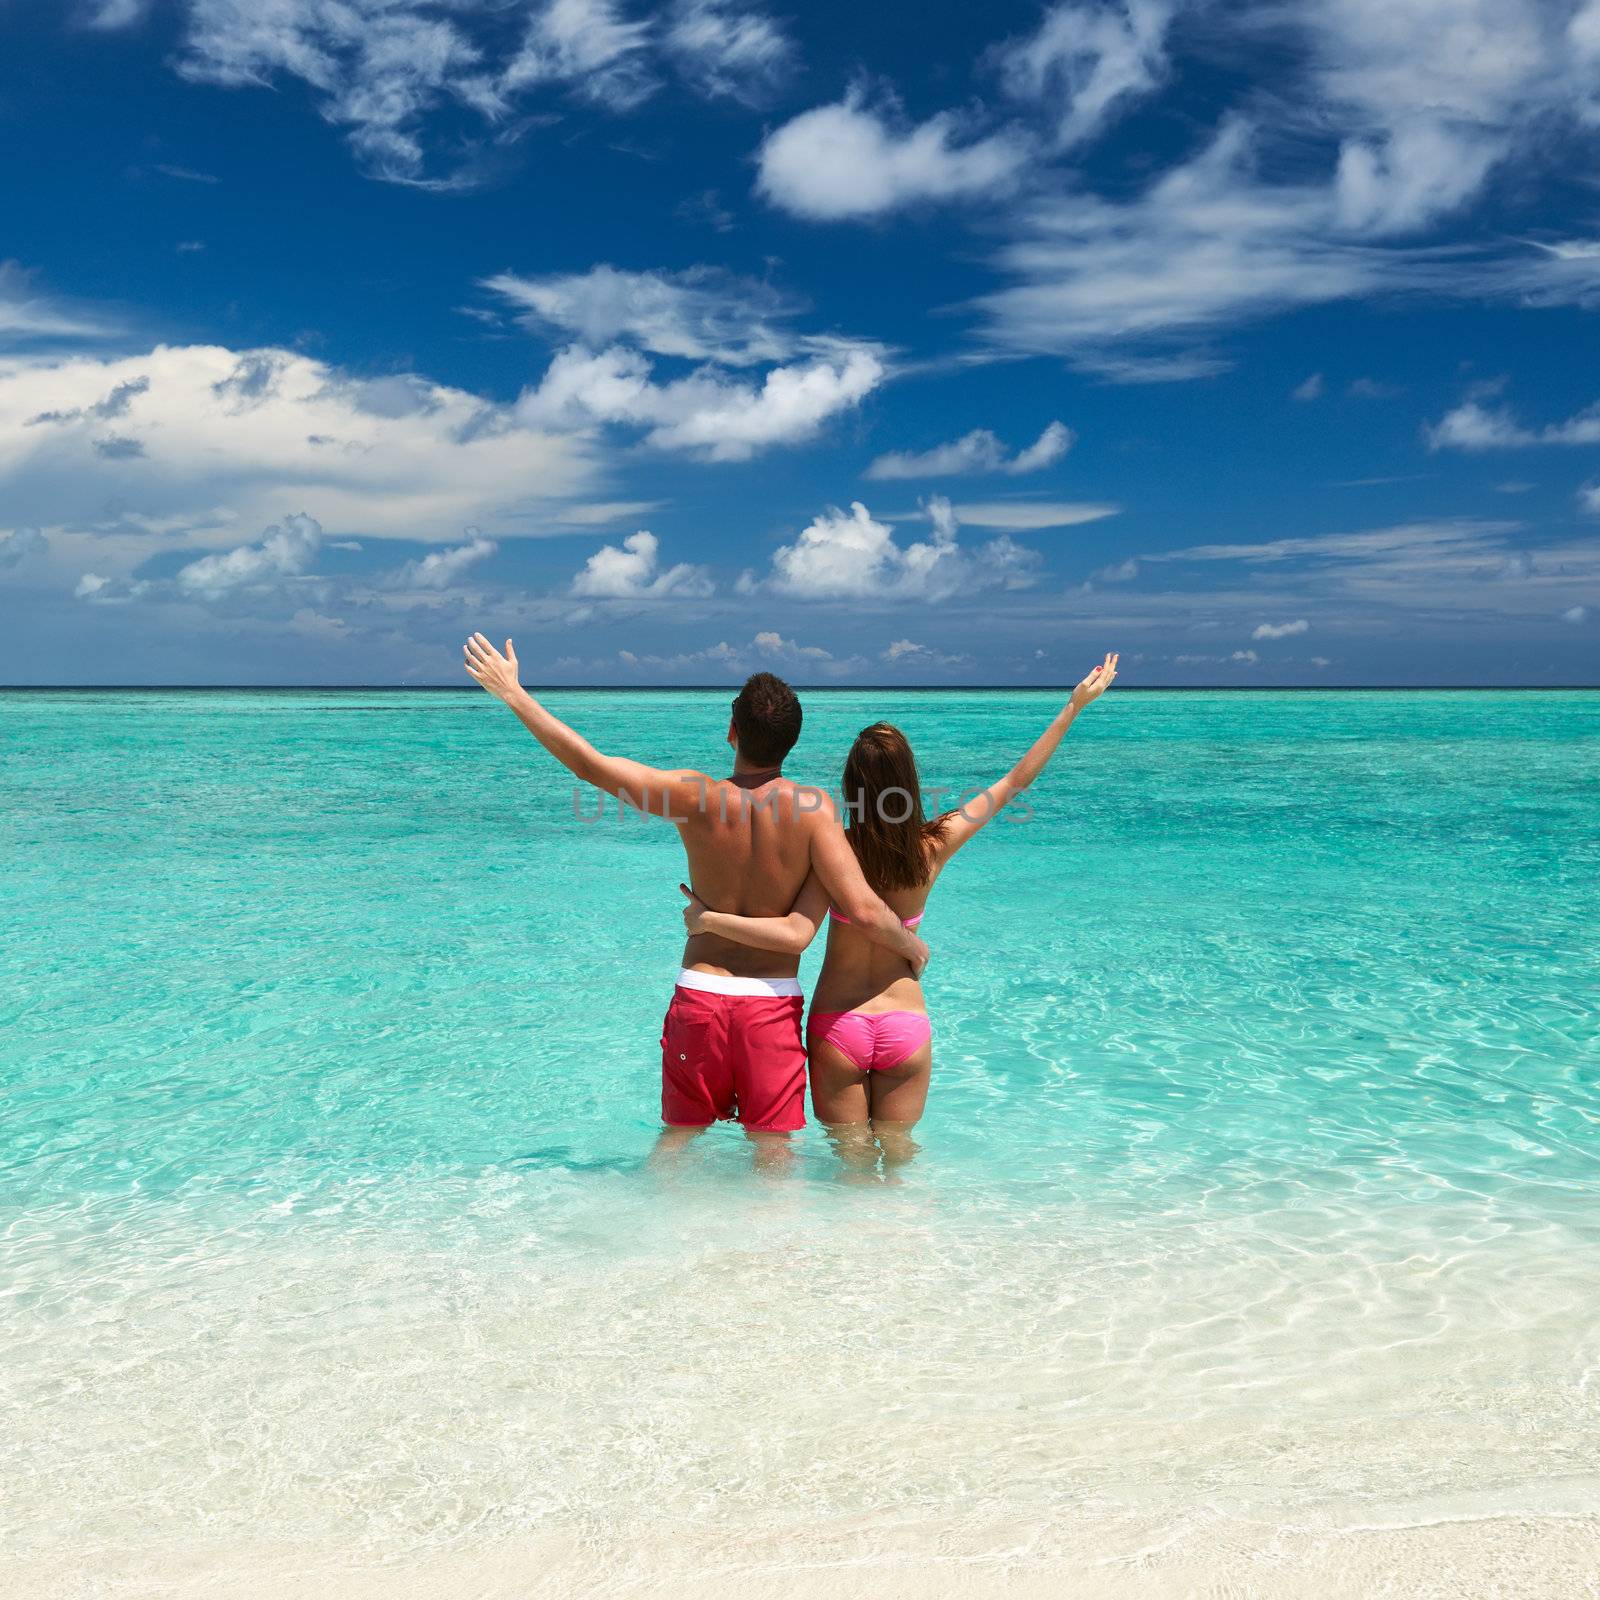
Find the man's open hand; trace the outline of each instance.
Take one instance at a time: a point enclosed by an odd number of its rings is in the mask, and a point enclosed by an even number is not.
[[[511,639],[507,638],[504,655],[497,651],[482,633],[478,631],[464,645],[465,669],[485,690],[505,702],[519,689],[518,664]]]

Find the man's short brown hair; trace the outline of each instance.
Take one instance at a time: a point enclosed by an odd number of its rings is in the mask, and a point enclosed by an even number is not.
[[[801,736],[802,715],[799,699],[787,683],[770,672],[758,672],[747,679],[733,705],[733,721],[740,756],[760,767],[779,766]]]

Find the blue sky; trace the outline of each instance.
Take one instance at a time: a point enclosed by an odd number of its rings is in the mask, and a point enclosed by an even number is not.
[[[761,665],[803,682],[1061,683],[1113,648],[1132,684],[1565,683],[1600,681],[1600,0],[1072,0],[1050,5],[624,4],[619,0],[1,0],[0,116],[10,150],[0,202],[0,682],[456,683],[464,633],[513,634],[530,683],[728,682]]]

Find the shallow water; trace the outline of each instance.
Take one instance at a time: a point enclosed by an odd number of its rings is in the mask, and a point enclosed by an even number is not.
[[[915,1161],[888,1171],[843,1168],[815,1127],[777,1169],[758,1171],[736,1131],[716,1129],[672,1165],[654,1161],[659,1027],[679,949],[679,847],[663,823],[577,818],[569,780],[485,697],[441,694],[0,694],[0,839],[7,864],[0,974],[0,1476],[16,1547],[95,1559],[200,1540],[333,1538],[385,1558],[540,1531],[804,1540],[820,1528],[925,1521],[1022,1552],[1125,1518],[1130,1538],[1232,1515],[1282,1525],[1599,1509],[1600,995],[1600,694],[1114,694],[1081,720],[1019,821],[998,821],[952,867],[929,905],[936,1078]],[[961,789],[1004,771],[1055,708],[1038,693],[811,693],[797,774],[831,780],[856,727],[887,715],[912,736],[926,783]],[[560,693],[550,703],[598,742],[661,763],[721,767],[725,693]]]

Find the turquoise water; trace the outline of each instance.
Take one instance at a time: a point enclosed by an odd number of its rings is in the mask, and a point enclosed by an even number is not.
[[[337,1537],[385,1554],[537,1530],[657,1529],[711,1542],[873,1514],[980,1532],[993,1515],[1061,1540],[1078,1519],[1365,1518],[1411,1504],[1600,1509],[1593,1284],[1600,1280],[1600,694],[1134,694],[1117,691],[1084,716],[1031,798],[1031,818],[994,824],[947,873],[929,907],[936,1076],[915,1162],[885,1174],[846,1171],[813,1127],[778,1171],[757,1171],[736,1131],[716,1129],[673,1166],[654,1162],[659,1031],[680,944],[677,840],[660,822],[575,817],[571,784],[498,705],[466,693],[0,694],[0,835],[7,864],[0,969],[0,1400],[11,1527],[31,1549],[104,1556],[201,1539]],[[811,693],[796,773],[833,782],[854,729],[884,715],[907,729],[927,783],[963,788],[1003,772],[1056,708],[1039,693]],[[555,692],[548,701],[604,748],[720,771],[726,694]]]

